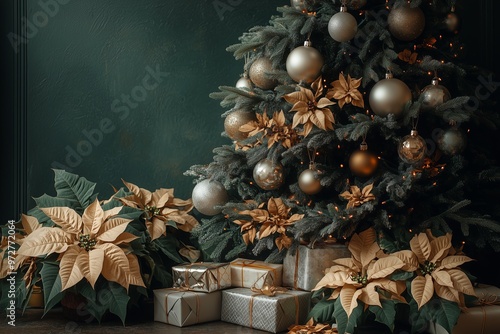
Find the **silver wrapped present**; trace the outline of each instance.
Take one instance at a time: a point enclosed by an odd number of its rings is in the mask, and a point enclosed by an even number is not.
[[[283,286],[291,287],[308,291],[312,291],[316,285],[323,277],[325,273],[325,269],[330,268],[333,264],[333,260],[340,258],[351,258],[351,253],[345,245],[337,244],[330,244],[324,243],[313,249],[306,246],[300,245],[293,256],[289,251],[283,262]]]
[[[283,266],[280,264],[275,264],[267,263],[262,261],[250,260],[238,258],[230,263],[231,267],[231,279],[233,287],[237,287],[256,288],[261,289],[266,286],[282,286],[282,270]]]
[[[153,290],[154,296],[154,320],[157,321],[181,327],[212,321],[220,320],[221,300],[221,291],[217,291],[210,293],[195,292],[178,289],[170,289],[161,289]]]
[[[267,296],[246,288],[236,288],[222,291],[222,301],[221,320],[243,326],[275,333],[287,330],[288,327],[294,324],[301,324],[307,322],[307,317],[310,309],[311,293],[302,291],[290,291],[278,293],[274,296]]]
[[[210,292],[220,290],[231,287],[231,270],[228,263],[206,263],[198,263],[176,266],[172,268],[174,287],[179,287],[186,288],[192,291],[205,292]]]

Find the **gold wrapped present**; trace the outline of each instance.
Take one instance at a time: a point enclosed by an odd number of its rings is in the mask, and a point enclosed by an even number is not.
[[[221,291],[217,291],[210,293],[195,292],[179,289],[159,289],[154,291],[154,320],[181,327],[212,321],[220,320],[221,300]]]
[[[266,286],[282,286],[282,264],[272,264],[260,261],[241,259],[236,259],[230,263],[231,269],[231,281],[233,287],[241,287],[261,289]]]
[[[172,267],[174,286],[175,287],[187,288],[188,290],[202,292],[210,292],[220,290],[231,287],[231,270],[228,263],[210,263],[198,263],[176,266]]]
[[[258,289],[236,288],[222,291],[223,297],[221,316],[221,320],[251,328],[262,330],[274,333],[283,331],[294,324],[306,322],[310,307],[311,293],[302,291],[279,291],[273,295],[265,294],[267,291],[260,292]]]
[[[340,258],[350,258],[351,254],[347,247],[341,244],[330,244],[324,243],[314,248],[310,248],[301,244],[297,249],[295,255],[291,255],[289,251],[283,262],[283,286],[309,291],[313,290],[316,285],[323,277],[325,273],[325,269],[330,268],[333,264],[333,260]]]

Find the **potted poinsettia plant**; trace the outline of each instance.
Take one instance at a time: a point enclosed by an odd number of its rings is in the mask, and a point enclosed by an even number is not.
[[[168,208],[161,227],[158,222],[150,224],[143,218],[152,211],[146,207],[126,206],[124,202],[130,203],[135,189],[141,189],[128,183],[133,192],[120,188],[109,200],[99,201],[94,191],[96,184],[76,175],[55,169],[55,185],[57,196],[44,195],[35,199],[37,206],[24,215],[16,227],[17,235],[15,244],[11,245],[15,250],[15,263],[7,269],[2,261],[0,285],[7,285],[6,276],[15,271],[17,307],[24,309],[35,285],[43,288],[45,313],[61,301],[63,306],[71,304],[70,297],[86,310],[90,316],[100,321],[107,312],[115,314],[124,322],[131,306],[138,303],[149,295],[148,290],[158,287],[166,287],[172,284],[170,273],[171,266],[184,262],[179,252],[183,244],[180,234],[176,234],[178,224],[187,226],[181,232],[188,231],[197,221],[188,214],[191,202],[173,198],[173,190],[162,190],[152,193],[142,189],[143,198],[156,198],[159,194],[159,203]],[[8,302],[7,294],[2,293],[0,300],[1,307]],[[4,251],[2,260],[7,257]],[[6,231],[1,230],[4,237]]]
[[[465,307],[463,295],[475,295],[469,277],[458,267],[471,259],[462,254],[457,254],[451,243],[451,235],[447,234],[442,236],[436,237],[429,231],[415,235],[409,242],[410,248],[389,254],[383,252],[377,242],[377,236],[372,228],[352,236],[348,247],[352,254],[351,258],[336,259],[333,266],[325,271],[325,275],[315,288],[315,295],[323,298],[311,311],[311,315],[315,320],[323,323],[336,322],[340,333],[352,333],[372,320],[385,325],[386,332],[393,332],[398,313],[405,309],[400,305],[407,305],[405,310],[411,314],[409,326],[416,332],[426,330],[429,322],[439,324],[450,332],[457,321],[461,308]]]

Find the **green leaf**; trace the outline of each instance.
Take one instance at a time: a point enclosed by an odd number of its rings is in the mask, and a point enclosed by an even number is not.
[[[34,198],[36,204],[39,208],[54,207],[68,207],[73,209],[77,209],[79,205],[78,201],[70,199],[54,197],[45,194],[41,196],[40,197]]]
[[[158,264],[158,262],[154,268],[154,273],[153,275],[155,279],[159,282],[162,287],[170,287],[174,284],[172,284],[173,281],[172,276],[169,271],[163,264]]]
[[[439,298],[436,298],[435,300],[431,301],[433,310],[432,315],[432,320],[436,323],[440,325],[444,328],[451,334],[453,328],[456,324],[458,320],[460,313],[460,309],[458,304]]]
[[[80,294],[84,297],[89,301],[91,301],[95,302],[96,300],[96,292],[91,286],[88,282],[87,280],[83,280],[78,283],[77,288],[78,293]]]
[[[42,280],[44,295],[44,301],[45,307],[43,316],[62,299],[63,295],[61,292],[62,286],[61,279],[59,275],[59,266],[51,263],[44,263],[40,273]]]
[[[125,288],[118,284],[114,282],[108,282],[109,290],[110,293],[109,296],[110,297],[108,303],[110,312],[118,316],[122,321],[123,325],[125,325],[126,316],[127,310],[127,306],[130,299]]]
[[[63,170],[54,169],[55,176],[54,180],[55,182],[54,186],[57,193],[57,197],[62,198],[73,200],[79,203],[79,208],[75,209],[85,209],[91,202],[92,197],[96,183],[91,182],[86,179],[75,174],[70,173]]]
[[[419,311],[418,305],[414,299],[411,299],[409,303],[410,309],[410,315],[409,320],[411,327],[413,333],[421,333],[425,332],[428,328],[429,321],[431,321],[431,316],[429,313],[429,303],[425,304]]]
[[[348,317],[346,312],[342,306],[340,298],[337,298],[334,303],[334,310],[333,315],[336,321],[337,327],[339,333],[345,333],[346,330],[348,325]]]
[[[107,298],[103,298],[103,296],[108,296],[109,292],[106,290],[100,291],[101,292],[97,294],[97,301],[87,300],[86,311],[88,311],[92,317],[93,316],[100,324],[102,318],[109,308],[107,304]],[[104,304],[99,303],[99,299],[104,299]]]
[[[166,235],[168,236],[163,236],[153,241],[153,242],[165,255],[176,263],[182,263],[184,262],[178,253],[177,248],[177,240],[170,235]]]
[[[334,322],[335,318],[334,316],[335,302],[334,300],[329,300],[323,299],[316,304],[311,310],[308,316],[308,319],[313,318],[316,322],[321,323],[330,323]]]
[[[398,271],[394,273],[390,276],[391,281],[392,280],[399,281],[406,281],[410,279],[414,276],[414,272]]]
[[[388,327],[393,331],[394,329],[394,323],[396,314],[395,305],[395,301],[387,300],[381,300],[382,308],[378,306],[369,306],[369,310],[376,315],[376,321],[386,325]]]

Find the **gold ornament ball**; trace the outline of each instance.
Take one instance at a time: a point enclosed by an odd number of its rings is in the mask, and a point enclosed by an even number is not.
[[[389,30],[394,37],[402,41],[412,41],[421,35],[425,27],[425,16],[422,10],[418,7],[410,7],[407,5],[392,9],[388,16],[388,22]]]
[[[460,130],[456,128],[452,128],[447,130],[443,133],[438,140],[438,146],[441,151],[447,155],[456,155],[462,153],[465,148],[467,143],[467,139],[464,133]]]
[[[267,90],[273,89],[277,84],[277,80],[266,77],[266,73],[272,73],[273,71],[272,61],[266,57],[262,57],[255,60],[250,67],[249,72],[249,76],[252,83],[256,86],[262,89]]]
[[[313,82],[320,74],[324,63],[323,57],[320,52],[313,48],[311,42],[305,41],[304,46],[300,46],[294,49],[288,56],[286,62],[286,68],[287,72],[292,79],[297,82],[305,82],[309,84]]]
[[[257,119],[255,113],[251,111],[237,110],[228,114],[225,119],[224,123],[224,127],[225,131],[232,140],[238,141],[243,140],[247,138],[247,133],[242,132],[238,129],[242,126],[252,121],[256,121]]]
[[[439,84],[439,79],[433,79],[432,84],[427,86],[423,89],[421,93],[422,105],[422,110],[431,110],[446,102],[451,99],[451,94],[445,86]]]
[[[398,154],[402,161],[408,164],[416,164],[420,162],[425,158],[426,152],[426,143],[424,139],[420,136],[416,130],[412,130],[410,135],[404,137],[400,142],[398,146]]]
[[[372,153],[366,150],[358,150],[351,154],[349,161],[349,167],[352,173],[357,176],[362,177],[367,177],[371,175],[377,169],[378,165],[378,160],[376,156]]]
[[[389,114],[393,114],[398,118],[401,114],[405,105],[412,100],[412,93],[408,86],[401,80],[393,78],[391,74],[388,74],[386,79],[381,80],[376,84],[375,84],[370,93],[369,102],[371,108],[375,114],[381,117],[385,117]]]
[[[342,6],[341,11],[333,15],[330,19],[328,25],[328,30],[329,34],[335,41],[340,42],[346,42],[354,38],[356,34],[358,29],[358,25],[355,17],[346,11],[346,7]]]
[[[244,76],[239,79],[236,84],[236,88],[242,89],[250,91],[254,88],[253,87],[251,80],[248,77]]]
[[[192,201],[195,208],[202,214],[212,216],[220,213],[223,209],[214,208],[217,206],[221,206],[227,203],[228,199],[228,195],[226,190],[223,185],[219,182],[214,180],[210,180],[206,179],[198,183],[194,188],[192,194]]]
[[[317,171],[310,169],[305,169],[300,175],[298,180],[299,186],[299,187],[305,194],[312,195],[316,194],[322,190],[322,185],[321,187],[319,176]]]
[[[275,163],[269,159],[263,159],[257,163],[253,170],[253,177],[257,185],[264,190],[273,190],[279,188],[283,183],[284,179],[283,166],[279,162]]]

